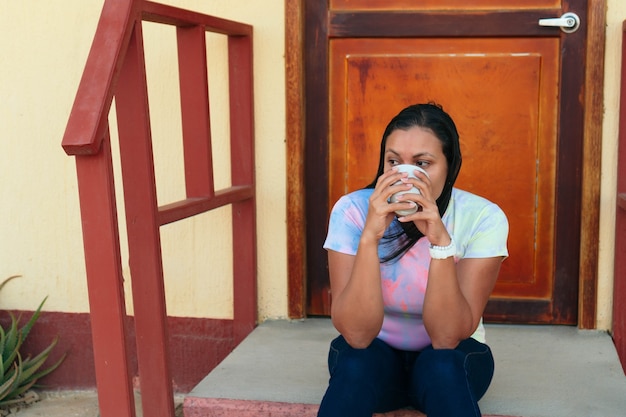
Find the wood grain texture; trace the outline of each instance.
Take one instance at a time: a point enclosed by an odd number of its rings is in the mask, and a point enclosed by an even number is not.
[[[592,329],[596,328],[599,242],[599,236],[602,137],[603,103],[605,36],[606,15],[607,5],[605,0],[589,2],[587,25],[588,26],[585,89],[585,123],[583,157],[582,190],[582,200],[585,202],[581,226],[581,237],[579,287],[579,309],[578,326],[583,329]]]
[[[285,0],[286,102],[286,152],[287,158],[286,165],[287,179],[287,245],[288,291],[288,316],[293,319],[305,317],[305,267],[305,235],[304,172],[304,113],[303,90],[303,28],[301,0]]]

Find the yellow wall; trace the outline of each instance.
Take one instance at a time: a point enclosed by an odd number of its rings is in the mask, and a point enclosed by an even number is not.
[[[24,277],[13,281],[0,292],[0,308],[32,310],[48,294],[45,310],[86,313],[88,305],[74,159],[65,155],[60,144],[104,0],[65,0],[51,3],[43,0],[0,1],[0,26],[4,35],[0,38],[0,153],[1,185],[5,201],[0,206],[0,279],[16,274]],[[285,198],[284,1],[280,0],[172,0],[165,3],[249,24],[254,27],[254,60],[256,149],[259,307],[260,318],[287,316]],[[231,253],[229,207],[162,227],[168,313],[177,316],[224,318],[232,315]],[[175,52],[174,33],[171,27],[146,24],[144,30],[159,204],[179,199],[184,195],[177,88],[177,70],[172,57]],[[211,35],[208,39],[211,108],[213,113],[216,188],[230,185],[228,136],[227,92],[224,59],[226,51],[225,36]],[[126,286],[130,290],[126,248],[123,244],[123,264]],[[115,147],[115,120],[112,114],[111,119]],[[118,203],[122,209],[121,190],[118,186]],[[120,216],[121,232],[124,238],[124,220]]]
[[[76,183],[73,160],[65,156],[59,145],[99,12],[99,2],[88,3],[81,7],[80,2],[65,2],[63,7],[51,7],[44,1],[13,2],[3,0],[0,4],[0,54],[2,61],[0,68],[0,177],[3,202],[0,206],[0,279],[17,273],[24,276],[18,281],[13,281],[0,292],[0,307],[30,310],[46,295],[50,296],[45,309],[61,311],[87,311],[87,304]]]
[[[621,0],[608,0],[607,25],[606,36],[604,107],[605,115],[603,125],[602,174],[601,194],[600,241],[598,296],[598,327],[604,329],[611,329],[614,256],[614,241],[615,225],[617,154],[619,122],[619,95],[621,60],[622,30],[622,23],[626,18],[626,3]]]
[[[0,291],[0,308],[32,310],[44,296],[49,295],[45,310],[86,313],[88,307],[74,161],[61,150],[60,143],[98,19],[103,0],[23,1],[0,0],[0,58],[0,183],[4,201],[0,206],[0,279],[15,274],[24,275]],[[285,169],[284,0],[171,0],[166,3],[250,24],[254,26],[254,46],[258,227],[259,314],[261,319],[287,316]],[[228,236],[230,223],[224,208],[215,212],[162,228],[169,315],[198,317],[229,317],[231,312],[229,293],[233,290],[229,278],[231,257],[228,237],[217,241],[213,236]],[[616,155],[618,124],[621,23],[626,17],[626,4],[621,0],[608,0],[605,76],[605,114],[602,161],[601,232],[599,272],[598,328],[610,329],[612,298]],[[180,137],[180,120],[176,112],[176,67],[172,66],[173,38],[168,29],[147,25],[145,29],[159,202],[172,201],[182,196]],[[230,154],[224,139],[228,131],[221,108],[226,94],[224,72],[220,59],[209,60],[215,146],[218,153]],[[229,185],[225,159],[215,158],[217,186]],[[209,56],[224,57],[224,43],[221,37],[209,37]],[[127,266],[126,245],[123,245],[125,278],[130,278]],[[121,233],[125,227],[121,217]]]

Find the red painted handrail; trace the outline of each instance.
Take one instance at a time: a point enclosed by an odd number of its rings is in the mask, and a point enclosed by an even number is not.
[[[68,155],[98,154],[108,124],[107,119],[114,92],[115,80],[131,35],[133,26],[141,13],[141,20],[183,27],[199,25],[206,31],[233,36],[252,36],[252,26],[147,1],[135,0],[105,0],[96,32],[62,142],[62,146]]]
[[[108,128],[108,115],[114,93],[115,78],[119,73],[119,68],[126,50],[134,24],[137,19],[137,5],[141,3],[133,0],[107,0],[104,4],[96,32],[66,129],[62,145],[68,155],[92,155],[100,152],[102,141]]]
[[[108,120],[112,100],[115,96],[123,184],[140,382],[144,415],[159,417],[174,417],[173,396],[169,363],[167,319],[159,226],[227,205],[232,205],[232,230],[233,248],[237,248],[237,261],[233,263],[233,343],[239,343],[256,326],[256,232],[252,63],[252,26],[151,2],[136,0],[106,0],[62,142],[65,152],[76,157],[77,170],[100,415],[104,417],[133,417],[135,413],[132,379],[127,341],[126,316],[115,191]],[[186,191],[186,199],[159,207],[157,203],[141,20],[176,26],[178,52]],[[228,36],[229,95],[231,172],[232,186],[219,190],[214,189],[205,36],[206,31]]]

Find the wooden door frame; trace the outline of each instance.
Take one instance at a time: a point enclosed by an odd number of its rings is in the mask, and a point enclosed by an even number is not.
[[[581,235],[579,269],[578,328],[591,329],[596,328],[599,234],[600,192],[602,134],[606,0],[588,1],[587,20],[587,53],[585,64],[584,128],[581,197],[585,204],[584,214],[581,218]],[[290,318],[303,318],[306,314],[306,221],[307,217],[305,201],[305,128],[306,112],[304,96],[304,12],[307,0],[285,0],[286,109],[287,177],[287,210],[288,314]]]

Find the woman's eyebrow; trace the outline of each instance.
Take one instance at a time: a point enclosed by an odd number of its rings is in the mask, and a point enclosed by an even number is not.
[[[435,157],[435,155],[429,152],[420,152],[418,153],[413,155],[412,158],[414,158],[425,157],[425,156],[433,158]],[[397,156],[400,156],[400,154],[396,151],[392,149],[387,149],[386,154],[389,153],[391,153]]]
[[[426,156],[429,157],[434,158],[435,156],[435,155],[429,152],[423,152],[413,155],[413,158],[417,158]]]

